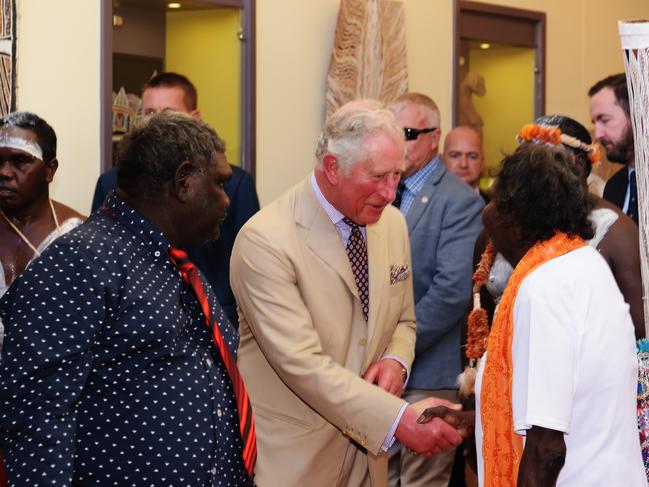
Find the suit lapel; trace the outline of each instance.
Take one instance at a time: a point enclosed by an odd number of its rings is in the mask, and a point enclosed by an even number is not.
[[[379,228],[380,222],[373,225],[368,225],[367,230],[368,262],[369,276],[369,292],[368,337],[369,339],[373,338],[377,323],[384,314],[387,305],[389,300],[383,299],[387,293],[389,284],[387,268],[388,262],[387,246],[384,241]],[[373,350],[369,349],[367,356],[373,356]],[[369,342],[375,347],[377,344],[373,339]]]
[[[317,199],[311,186],[310,176],[303,183],[301,189],[297,194],[295,208],[296,222],[306,229],[305,243],[310,249],[339,275],[360,304],[356,283],[347,254],[342,241],[333,223]]]
[[[405,217],[410,234],[429,205],[432,204],[433,196],[441,179],[446,171],[446,169],[441,160],[437,157],[437,166],[416,196]]]

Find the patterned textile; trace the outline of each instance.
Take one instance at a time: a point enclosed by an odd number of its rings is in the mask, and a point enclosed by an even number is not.
[[[0,440],[11,485],[40,485],[46,478],[49,485],[150,485],[253,486],[244,467],[235,396],[226,369],[214,347],[199,303],[168,258],[169,242],[159,229],[113,194],[106,199],[105,206],[74,230],[56,240],[16,281],[0,301],[0,316],[7,329],[0,372]],[[233,355],[237,349],[238,337],[206,284],[212,314],[219,322],[221,332]]]
[[[351,233],[346,248],[354,275],[363,309],[363,312],[366,322],[368,318],[369,304],[368,258],[366,243],[360,229],[361,226],[353,222],[349,218],[344,218],[344,222],[350,227]]]
[[[402,193],[399,208],[402,214],[406,215],[417,195],[426,182],[431,176],[441,162],[441,158],[437,156],[427,163],[416,172],[412,174],[403,181],[405,187]]]
[[[14,25],[15,13],[14,0],[0,0],[0,116],[3,116],[15,109],[14,85],[15,75],[15,49],[16,41]]]
[[[649,339],[638,340],[638,399],[637,408],[638,424],[643,460],[648,481],[649,479]]]

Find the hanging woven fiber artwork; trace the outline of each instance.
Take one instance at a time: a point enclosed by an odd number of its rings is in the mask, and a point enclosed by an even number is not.
[[[649,130],[649,19],[639,21],[619,21],[619,30],[624,59],[629,97],[629,105],[634,135],[635,151],[635,166],[637,183],[641,264],[645,325],[649,324],[649,304],[646,299],[649,288],[649,207]],[[649,480],[649,338],[638,341],[639,378],[638,383],[638,425],[645,469]]]
[[[353,99],[368,98],[388,102],[407,91],[407,74],[404,7],[402,1],[388,0],[341,0],[328,72],[326,90],[326,111],[328,117],[338,108]]]

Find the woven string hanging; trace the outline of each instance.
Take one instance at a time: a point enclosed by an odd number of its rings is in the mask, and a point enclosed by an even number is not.
[[[640,21],[620,21],[618,25],[623,53],[629,94],[630,110],[634,134],[635,148],[635,161],[638,201],[641,265],[643,285],[643,296],[645,323],[645,327],[649,329],[649,304],[647,300],[647,293],[649,289],[649,139],[649,19]]]
[[[341,0],[327,80],[326,91],[326,111],[328,117],[338,108],[349,101],[360,98],[370,98],[388,102],[407,91],[407,74],[404,6],[402,1],[388,0]]]

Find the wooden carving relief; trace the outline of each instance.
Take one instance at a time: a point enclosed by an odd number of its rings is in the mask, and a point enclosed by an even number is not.
[[[347,101],[359,98],[372,98],[387,102],[407,91],[407,70],[404,8],[402,2],[390,0],[341,0],[334,40],[334,44],[327,77],[326,100],[327,117]]]

